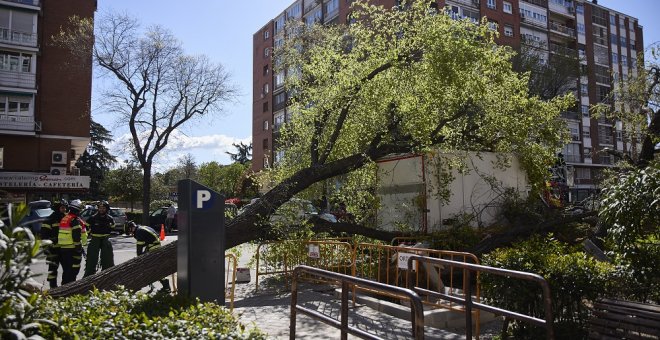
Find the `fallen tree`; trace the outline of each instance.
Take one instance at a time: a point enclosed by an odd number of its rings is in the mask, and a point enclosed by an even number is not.
[[[226,247],[230,248],[247,242],[277,238],[277,230],[262,222],[286,201],[315,184],[342,175],[349,176],[357,170],[388,154],[418,152],[434,147],[446,150],[482,150],[514,154],[519,157],[532,183],[542,184],[547,172],[547,162],[565,141],[564,127],[559,113],[574,102],[572,95],[546,101],[528,95],[527,76],[516,73],[511,66],[512,50],[495,44],[493,33],[486,24],[478,25],[429,11],[427,2],[413,2],[406,11],[389,10],[355,1],[354,13],[360,20],[348,26],[307,26],[292,21],[287,29],[294,32],[275,53],[279,65],[275,72],[289,71],[290,76],[285,79],[286,92],[291,94],[289,111],[294,112],[280,129],[277,146],[285,151],[272,171],[272,189],[226,225]],[[157,280],[176,271],[176,243],[101,273],[50,291],[53,297],[87,292],[93,287],[108,289],[120,284],[132,288]],[[392,235],[340,223],[323,227],[327,231],[344,229],[350,233],[391,240]]]

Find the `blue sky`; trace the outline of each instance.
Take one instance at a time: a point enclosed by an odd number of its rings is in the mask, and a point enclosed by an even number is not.
[[[214,61],[222,64],[231,73],[233,82],[241,90],[236,102],[226,105],[223,112],[211,120],[189,126],[181,131],[182,133],[161,155],[157,162],[157,171],[172,167],[181,156],[190,153],[198,165],[205,162],[216,161],[227,165],[230,161],[224,151],[233,151],[232,142],[249,142],[251,138],[252,120],[252,37],[255,32],[291,4],[294,0],[211,0],[207,1],[155,0],[99,0],[98,5],[99,12],[110,10],[125,12],[139,19],[144,26],[161,25],[172,31],[182,42],[187,54],[205,54]],[[644,41],[646,45],[660,40],[660,25],[658,15],[660,11],[660,0],[600,0],[599,4],[636,17],[644,28]],[[93,94],[92,115],[95,120],[102,123],[113,132],[115,139],[120,139],[127,131],[125,127],[117,124],[111,115],[104,114],[98,103],[102,83],[96,77]],[[113,153],[122,154],[116,147],[111,146]]]

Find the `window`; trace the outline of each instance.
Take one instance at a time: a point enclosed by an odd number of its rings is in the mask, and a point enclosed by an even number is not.
[[[618,54],[613,52],[612,55],[612,64],[617,64],[618,62]]]
[[[616,21],[615,16],[614,14],[610,14],[609,16],[609,20],[611,25],[616,25]]]
[[[32,56],[29,54],[25,54],[16,52],[12,52],[2,51],[0,54],[0,70],[10,71],[17,72],[24,72],[29,73],[31,68],[31,60]]]
[[[268,150],[269,148],[269,143],[268,139],[263,139],[262,142],[262,146],[263,150]]]
[[[496,9],[496,4],[495,0],[487,0],[487,7],[491,9]]]
[[[495,21],[489,19],[488,24],[488,28],[493,31],[497,31],[498,25],[499,24]]]
[[[270,166],[269,162],[269,158],[268,156],[264,156],[263,163],[263,167],[265,168],[269,168]]]
[[[631,57],[630,60],[630,67],[632,68],[636,68],[637,66],[637,59],[633,57]]]
[[[336,14],[337,14],[338,10],[339,4],[338,0],[330,0],[325,3],[326,13],[327,17],[329,18]]]
[[[264,57],[268,57],[270,54],[270,48],[266,47],[264,50]]]
[[[299,2],[291,6],[287,11],[287,18],[293,19],[294,18],[299,18],[301,15],[301,3]]]
[[[263,94],[268,94],[269,92],[269,84],[267,83],[265,84],[264,85],[262,91]]]
[[[0,114],[9,114],[13,116],[28,116],[32,114],[30,109],[32,100],[31,96],[22,97],[18,96],[0,96]]]
[[[612,33],[610,35],[610,40],[611,44],[616,45],[618,42],[618,36],[616,34]]]
[[[588,127],[584,127],[586,128],[584,129],[582,134],[584,138],[590,138],[590,129],[589,131]]]
[[[587,105],[581,105],[581,110],[583,117],[588,118],[589,116],[589,106]]]
[[[636,50],[636,44],[635,40],[631,39],[629,39],[629,48],[632,50]]]
[[[613,145],[612,127],[608,126],[600,125],[598,127],[598,137],[601,145],[604,144]]]
[[[513,8],[512,10],[512,5],[511,3],[507,1],[503,1],[503,11],[506,13],[512,14]]]
[[[283,85],[285,77],[284,74],[284,72],[278,72],[275,76],[274,85],[275,83],[275,88],[277,88]]]
[[[580,141],[580,136],[579,123],[575,122],[569,122],[568,121],[567,126],[571,135],[572,140],[575,141]]]
[[[586,32],[586,29],[584,24],[580,23],[578,23],[577,26],[577,30],[579,34],[583,34],[583,36]]]
[[[591,179],[591,169],[587,168],[576,168],[576,178],[579,179]],[[585,150],[585,157],[587,156],[586,151],[586,147]]]
[[[582,97],[583,96],[588,96],[588,88],[587,84],[582,84],[584,83],[580,84],[580,89]]]
[[[273,129],[276,131],[285,123],[285,116],[283,111],[282,111],[275,114],[274,117]]]
[[[263,68],[263,75],[266,76],[269,74],[269,65],[265,65]]]
[[[286,94],[287,93],[283,92],[276,95],[275,94],[274,101],[274,106],[279,106],[285,103],[286,95]]]
[[[264,40],[268,39],[270,36],[270,34],[269,30],[265,30],[263,34],[264,34]]]
[[[269,129],[269,122],[268,120],[264,120],[263,123],[263,130],[266,131]]]
[[[588,147],[585,147],[584,150],[584,156],[587,158],[591,158],[592,156],[592,148]]]
[[[626,55],[621,55],[621,62],[623,67],[628,67],[628,59]]]
[[[274,23],[274,34],[276,35],[284,29],[285,20],[285,16],[283,15],[282,15],[276,19]]]
[[[269,111],[269,104],[267,101],[263,103],[263,112],[265,112]]]
[[[581,161],[580,150],[581,144],[572,143],[565,146],[563,152],[565,161],[574,163],[579,162]]]
[[[584,14],[584,5],[581,3],[577,3],[576,6],[576,12],[579,14]]]
[[[513,37],[514,35],[513,27],[511,25],[505,24],[504,27],[504,35],[509,37]]]
[[[620,36],[620,43],[621,47],[625,48],[627,45],[628,47],[627,43],[627,39],[624,35]]]
[[[623,136],[622,138],[623,134],[622,131],[616,131],[615,134],[616,139],[618,142],[622,142],[623,140]]]

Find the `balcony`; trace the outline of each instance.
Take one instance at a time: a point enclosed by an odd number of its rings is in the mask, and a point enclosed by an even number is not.
[[[0,42],[5,43],[24,46],[37,47],[37,36],[36,34],[17,31],[5,28],[0,28]]]
[[[0,130],[4,130],[23,131],[30,132],[41,131],[41,122],[36,122],[33,116],[19,116],[2,114],[0,117]]]
[[[0,86],[13,87],[18,88],[31,89],[35,89],[35,80],[36,78],[34,73],[21,72],[5,71],[3,69],[0,73]]]
[[[575,29],[569,27],[565,25],[555,22],[550,22],[550,30],[554,32],[559,33],[565,36],[567,36],[573,38],[576,36]]]
[[[552,12],[560,14],[567,16],[574,16],[575,12],[575,8],[573,6],[572,2],[562,1],[552,0],[549,4],[549,8]]]
[[[557,54],[558,54],[571,57],[576,57],[577,53],[576,50],[565,46],[552,43],[548,44],[550,52]]]
[[[566,162],[573,163],[581,163],[582,161],[582,157],[579,155],[564,155],[564,159]]]
[[[522,22],[528,24],[538,27],[547,28],[547,22],[534,19],[534,18],[527,16],[522,13],[520,13],[521,18]]]
[[[40,6],[40,0],[1,0],[0,3],[5,2],[15,3],[25,5],[33,6],[37,7]]]
[[[580,115],[576,112],[567,111],[561,113],[561,117],[565,119],[578,120],[580,119]]]
[[[304,2],[303,16],[305,14],[306,14],[320,4],[320,0],[312,0],[310,1],[308,0]]]

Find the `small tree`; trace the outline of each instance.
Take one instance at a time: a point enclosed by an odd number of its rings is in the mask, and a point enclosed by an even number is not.
[[[183,127],[187,123],[221,110],[223,104],[235,97],[236,91],[230,83],[228,74],[220,64],[214,64],[205,56],[191,56],[185,54],[180,42],[166,28],[154,26],[141,30],[137,20],[127,15],[111,13],[98,16],[98,25],[94,26],[91,20],[77,17],[71,18],[70,27],[63,30],[53,38],[55,42],[80,55],[84,63],[92,54],[94,66],[111,85],[103,96],[108,111],[115,114],[120,124],[128,126],[131,136],[130,145],[143,172],[142,185],[143,222],[147,224],[153,161],[157,155],[166,147],[173,132]],[[86,48],[91,40],[94,44],[93,52]]]
[[[116,163],[116,157],[111,154],[105,145],[113,140],[110,131],[100,124],[92,120],[90,134],[91,139],[89,144],[85,151],[76,162],[76,167],[80,168],[81,175],[90,176],[90,188],[89,197],[96,198],[102,196],[100,189],[100,183],[110,169],[111,166]]]
[[[231,144],[237,149],[236,153],[226,152],[230,157],[231,161],[238,162],[241,164],[245,164],[251,160],[251,155],[252,145],[251,141],[249,145],[247,145],[242,142],[238,144],[234,143]]]
[[[114,197],[118,200],[130,202],[131,210],[134,208],[134,202],[138,201],[143,195],[142,176],[143,178],[142,172],[138,164],[133,161],[125,161],[125,163],[117,169],[110,170],[104,179],[102,185],[102,189],[110,195]]]

